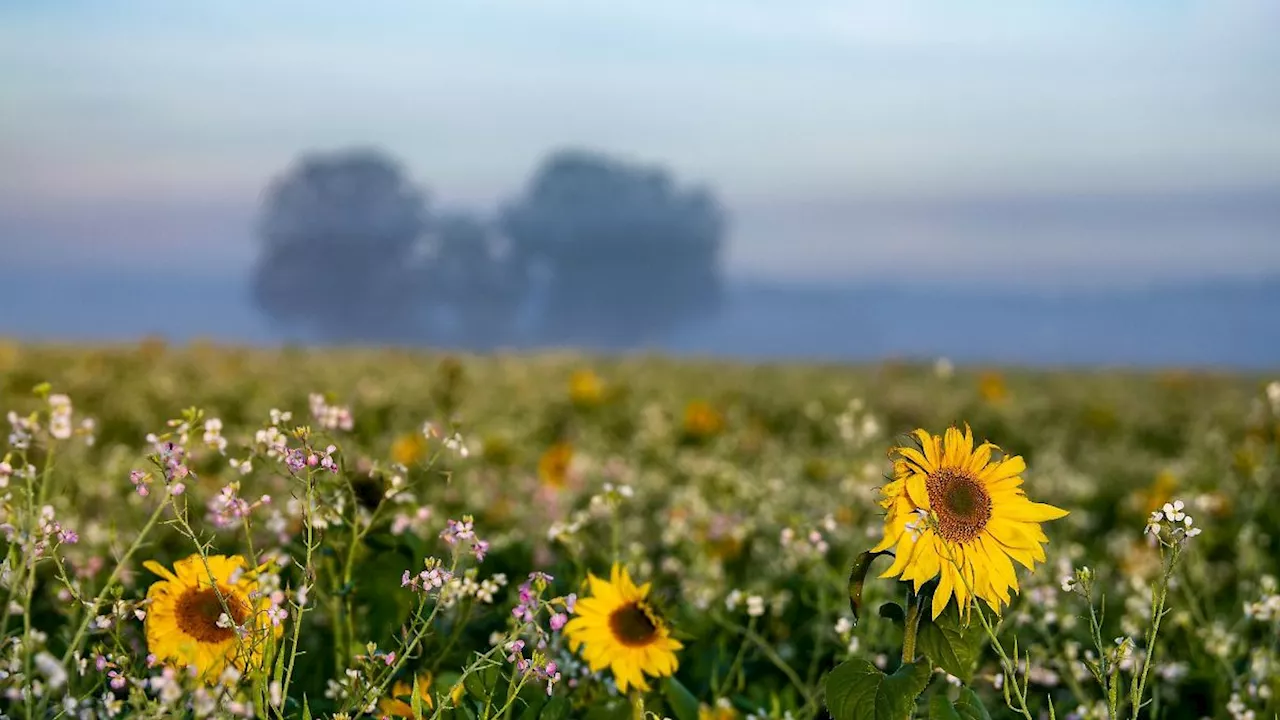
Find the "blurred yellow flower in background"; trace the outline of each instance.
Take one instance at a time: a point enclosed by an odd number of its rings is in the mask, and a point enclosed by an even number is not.
[[[686,405],[683,418],[683,429],[686,435],[698,439],[704,439],[712,437],[720,433],[724,427],[724,419],[720,412],[707,402],[703,400],[693,400]]]
[[[735,720],[739,717],[739,713],[727,702],[719,702],[713,707],[704,704],[699,706],[698,716],[698,720]]]
[[[979,379],[979,393],[986,402],[993,404],[1000,404],[1007,400],[1010,395],[1003,376],[999,373],[994,371],[983,372]]]
[[[563,441],[555,444],[548,448],[541,456],[538,463],[538,475],[541,482],[544,486],[560,489],[564,487],[568,478],[568,473],[574,454],[572,445]]]
[[[396,680],[389,696],[380,700],[378,704],[378,712],[384,716],[410,718],[416,717],[413,710],[413,684],[404,680]],[[420,703],[420,707],[430,709],[435,707],[432,692],[433,675],[429,672],[425,672],[417,676],[418,696]]]
[[[603,381],[596,373],[589,369],[580,369],[573,372],[569,381],[569,395],[572,402],[576,405],[583,407],[590,407],[600,404],[604,397],[605,386]]]
[[[420,433],[406,433],[397,437],[392,443],[391,452],[393,461],[404,466],[412,466],[424,457],[426,449],[426,442],[424,436]]]
[[[1169,470],[1165,469],[1158,473],[1151,485],[1144,489],[1138,491],[1137,495],[1140,503],[1140,509],[1145,516],[1159,509],[1166,503],[1174,499],[1174,493],[1179,485],[1177,477]]]

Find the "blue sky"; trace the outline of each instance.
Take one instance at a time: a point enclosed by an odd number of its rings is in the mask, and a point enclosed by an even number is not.
[[[796,277],[846,277],[928,254],[941,275],[981,249],[1001,251],[1032,268],[1088,276],[1092,254],[1109,248],[1144,275],[1280,271],[1279,226],[1265,208],[1199,219],[1204,231],[1174,242],[1175,257],[1154,257],[1155,237],[1187,225],[1171,216],[1079,238],[1069,222],[1036,233],[931,224],[915,210],[859,234],[859,204],[1015,195],[1120,197],[1156,193],[1189,196],[1280,187],[1280,0],[1001,3],[717,0],[354,2],[47,2],[15,0],[0,5],[0,168],[0,255],[31,262],[73,250],[87,261],[134,266],[178,250],[211,267],[241,268],[253,259],[252,216],[262,187],[304,150],[373,143],[399,156],[440,203],[485,207],[516,192],[538,160],[554,146],[581,145],[671,166],[681,178],[713,184],[739,217],[729,259],[735,273]]]

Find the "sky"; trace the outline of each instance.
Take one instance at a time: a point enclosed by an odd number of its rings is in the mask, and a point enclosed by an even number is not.
[[[669,167],[681,181],[713,186],[734,216],[726,267],[736,276],[822,281],[883,277],[910,265],[925,280],[986,280],[1014,275],[1023,282],[1108,283],[1280,274],[1280,0],[1045,0],[1037,3],[712,0],[498,0],[366,2],[331,0],[197,3],[10,0],[0,6],[0,261],[24,267],[150,268],[181,264],[209,272],[243,272],[254,260],[253,224],[263,188],[305,151],[372,145],[392,153],[430,193],[435,206],[487,209],[516,194],[543,156],[561,146],[587,147]]]

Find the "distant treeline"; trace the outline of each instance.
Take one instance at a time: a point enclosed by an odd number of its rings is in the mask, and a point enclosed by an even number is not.
[[[686,323],[715,313],[723,297],[721,254],[726,227],[725,213],[709,189],[679,187],[666,169],[632,164],[580,149],[554,152],[537,168],[523,192],[486,217],[432,208],[428,193],[409,178],[400,164],[380,151],[357,149],[305,155],[268,187],[259,228],[261,246],[252,281],[254,302],[278,328],[332,342],[434,343],[477,349],[516,345],[559,344],[617,348],[662,341]]]

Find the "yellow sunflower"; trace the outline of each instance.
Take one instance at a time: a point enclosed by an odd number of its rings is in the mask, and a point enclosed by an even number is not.
[[[683,429],[686,435],[696,439],[707,439],[721,432],[724,426],[724,419],[720,412],[708,402],[703,400],[693,400],[686,405],[683,418]]]
[[[569,381],[569,392],[571,400],[576,406],[587,407],[597,405],[603,400],[605,388],[603,380],[590,369],[580,369],[573,372]]]
[[[426,449],[425,437],[420,433],[406,433],[396,438],[393,442],[391,448],[392,459],[397,463],[407,466],[411,466],[424,457]]]
[[[1000,404],[1008,398],[1009,392],[1003,376],[999,372],[990,371],[982,374],[979,379],[979,392],[984,400],[992,404]]]
[[[614,563],[609,582],[589,574],[591,596],[577,601],[575,616],[564,629],[572,651],[585,647],[582,654],[593,673],[609,667],[612,671],[619,690],[625,694],[631,686],[645,692],[650,689],[645,676],[664,677],[673,674],[678,665],[675,652],[684,646],[669,636],[669,629],[647,599],[651,585],[636,586],[626,570]]]
[[[257,582],[242,556],[208,556],[208,569],[199,555],[195,554],[175,563],[173,572],[154,561],[146,561],[143,566],[164,579],[151,585],[147,595],[149,603],[145,624],[148,649],[158,660],[178,668],[195,666],[205,682],[214,682],[230,664],[240,671],[260,665],[272,625],[267,613],[268,600],[257,593]],[[219,619],[225,614],[237,626],[248,626],[250,630],[238,638],[235,629]],[[282,628],[277,626],[274,633],[278,636]]]
[[[982,599],[998,613],[1010,599],[1010,591],[1019,591],[1012,559],[1033,570],[1035,561],[1045,562],[1044,543],[1048,542],[1039,523],[1064,517],[1068,512],[1047,504],[1031,502],[1020,487],[1026,464],[1020,456],[993,456],[1000,448],[986,441],[974,449],[973,435],[967,425],[964,433],[952,426],[942,438],[918,429],[914,433],[919,445],[894,448],[894,477],[882,489],[882,507],[886,508],[884,538],[874,551],[894,549],[895,561],[880,577],[897,577],[913,583],[917,592],[929,580],[941,576],[932,601],[932,617],[937,618],[953,594],[959,607],[966,610],[975,597]]]
[[[565,486],[568,477],[568,473],[573,457],[573,446],[566,442],[558,442],[546,450],[539,459],[538,466],[538,475],[543,485],[559,489]]]
[[[381,699],[378,704],[379,716],[411,718],[415,717],[412,705],[413,684],[404,680],[397,680],[389,697]],[[429,671],[419,675],[417,679],[420,706],[426,708],[434,708],[434,702],[431,690],[433,677]]]

